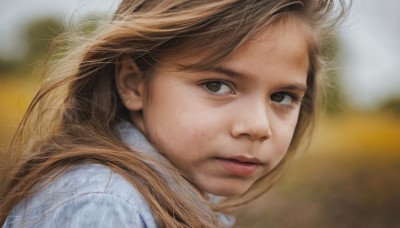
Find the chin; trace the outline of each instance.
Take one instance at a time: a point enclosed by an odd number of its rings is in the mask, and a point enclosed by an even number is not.
[[[239,196],[245,193],[250,187],[250,186],[243,185],[239,186],[234,186],[227,184],[223,184],[225,185],[216,186],[212,186],[203,188],[203,190],[211,194],[219,196],[230,197]]]

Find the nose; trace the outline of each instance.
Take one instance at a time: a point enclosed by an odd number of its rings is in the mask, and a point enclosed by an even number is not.
[[[247,138],[253,141],[264,141],[272,137],[272,133],[271,128],[269,120],[267,111],[265,105],[249,105],[249,104],[244,107],[238,111],[236,113],[237,118],[234,118],[234,122],[231,129],[231,135],[236,138]]]

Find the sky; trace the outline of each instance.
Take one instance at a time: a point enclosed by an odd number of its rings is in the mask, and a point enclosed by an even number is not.
[[[370,109],[376,108],[379,103],[392,96],[400,97],[400,13],[400,1],[396,0],[387,0],[383,1],[375,0],[354,0],[350,16],[347,21],[340,30],[339,35],[342,46],[340,60],[343,73],[341,80],[343,86],[349,102],[358,107]]]
[[[347,101],[354,106],[363,109],[374,109],[384,100],[391,96],[400,96],[400,16],[400,1],[396,0],[354,0],[350,16],[340,29],[338,35],[342,48],[338,59],[340,63],[339,67],[342,71],[340,83],[344,89]],[[112,13],[120,1],[104,0],[0,0],[0,57],[17,58],[23,55],[22,38],[22,29],[26,22],[35,18],[47,16],[61,17],[65,21],[93,12],[101,12]]]
[[[20,46],[23,41],[23,29],[26,23],[36,18],[52,16],[53,17],[61,17],[66,22],[75,19],[92,12],[99,12],[112,13],[115,9],[120,1],[121,0],[40,0],[0,0],[0,57],[5,55],[9,58],[18,58],[24,54],[25,48]]]

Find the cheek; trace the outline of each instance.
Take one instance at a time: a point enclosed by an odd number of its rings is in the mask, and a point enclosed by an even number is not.
[[[193,158],[201,156],[201,151],[207,146],[206,142],[211,140],[212,136],[212,130],[207,122],[210,122],[210,117],[201,112],[193,110],[193,109],[181,102],[175,102],[182,105],[174,107],[169,106],[165,107],[157,106],[157,109],[152,108],[148,110],[148,112],[146,120],[148,132],[153,142],[158,146],[161,151],[170,155],[173,154],[176,156],[180,154],[189,154]]]
[[[274,157],[275,163],[276,165],[282,159],[288,150],[293,137],[295,128],[297,123],[297,118],[292,118],[292,119],[281,122],[280,127],[277,127],[276,134],[274,135],[276,140],[276,152]]]
[[[196,112],[192,113],[186,112],[186,114],[180,115],[179,128],[180,128],[179,133],[180,134],[175,137],[179,138],[180,142],[187,147],[190,147],[193,152],[197,155],[201,155],[200,152],[206,150],[210,145],[218,136],[219,131],[217,125],[211,116],[204,114],[206,113]]]

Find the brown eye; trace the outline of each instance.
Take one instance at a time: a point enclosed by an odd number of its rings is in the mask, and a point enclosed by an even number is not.
[[[272,101],[283,104],[284,105],[289,105],[293,103],[295,99],[290,94],[284,93],[274,93],[276,94],[272,94],[270,98],[271,98]]]
[[[222,83],[220,82],[209,82],[205,84],[205,87],[212,92],[214,92],[214,93],[219,91],[221,88]]]
[[[280,102],[284,99],[286,95],[282,93],[276,93],[272,95],[271,96],[271,100],[275,101],[276,102]]]
[[[207,92],[211,93],[215,95],[220,95],[218,96],[232,94],[233,92],[230,86],[223,82],[219,81],[211,81],[203,84],[203,89],[204,87],[207,91]]]

